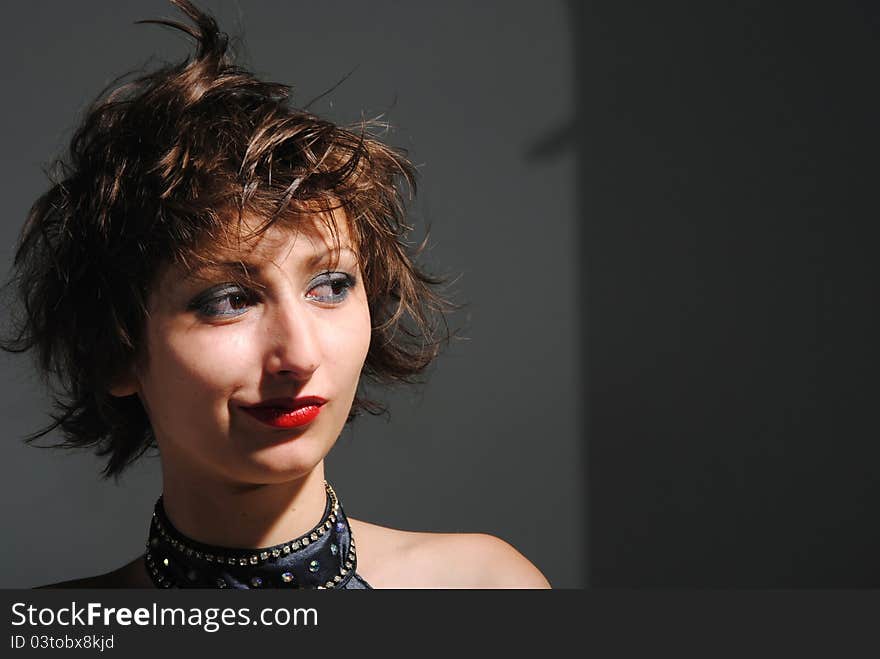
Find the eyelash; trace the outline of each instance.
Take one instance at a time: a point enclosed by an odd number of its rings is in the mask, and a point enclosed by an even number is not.
[[[225,301],[231,302],[236,299],[242,299],[246,305],[255,304],[259,298],[257,293],[244,288],[236,284],[226,284],[209,292],[197,299],[191,304],[190,309],[206,317],[235,317],[244,313],[247,309],[245,308],[231,312],[216,312],[217,305]],[[349,291],[355,286],[356,280],[350,275],[343,272],[326,272],[318,277],[308,291],[327,286],[333,290],[334,295],[328,296],[316,296],[312,298],[324,303],[336,305],[340,304],[347,298]],[[340,292],[336,293],[337,288],[341,288]]]

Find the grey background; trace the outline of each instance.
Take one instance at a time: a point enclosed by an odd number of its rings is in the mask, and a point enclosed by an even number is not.
[[[878,201],[880,5],[866,0],[786,1],[600,0],[574,3],[580,196],[586,361],[590,587],[880,588],[880,415],[880,315],[876,314],[880,278]]]
[[[494,533],[515,545],[558,587],[581,587],[586,581],[584,475],[580,382],[582,347],[578,332],[580,305],[574,184],[575,153],[553,142],[573,116],[573,62],[568,9],[562,2],[273,2],[218,0],[203,2],[229,34],[244,36],[243,62],[264,77],[294,85],[294,104],[304,104],[356,69],[347,82],[312,108],[341,123],[380,114],[395,127],[387,141],[408,149],[422,176],[413,216],[420,230],[431,223],[433,247],[425,260],[435,271],[459,276],[456,298],[471,304],[456,320],[470,340],[455,344],[438,363],[424,389],[390,393],[392,422],[368,417],[344,432],[329,459],[327,472],[349,514],[375,523],[413,530]],[[102,2],[81,0],[75,3],[39,1],[4,5],[5,36],[0,46],[5,101],[2,106],[4,211],[0,228],[0,264],[8,269],[15,239],[31,202],[47,188],[39,167],[64,148],[85,106],[112,77],[147,63],[149,56],[175,60],[187,52],[184,40],[158,27],[131,25],[137,19],[175,15],[161,0]],[[88,453],[46,451],[22,445],[20,438],[47,422],[48,402],[27,358],[0,354],[0,417],[5,420],[0,462],[4,541],[0,547],[0,586],[20,587],[96,574],[117,567],[141,552],[152,506],[162,487],[157,459],[145,459],[116,483],[99,480],[100,462]]]

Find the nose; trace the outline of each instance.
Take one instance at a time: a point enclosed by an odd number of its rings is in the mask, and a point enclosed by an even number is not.
[[[268,372],[277,375],[288,375],[298,379],[307,379],[316,371],[320,364],[320,344],[317,323],[308,310],[293,303],[286,302],[274,306],[273,310],[266,315],[267,326],[266,330],[269,337],[266,368]]]

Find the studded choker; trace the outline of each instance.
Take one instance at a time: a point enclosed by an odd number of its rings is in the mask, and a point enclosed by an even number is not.
[[[147,570],[154,584],[160,588],[223,588],[246,589],[278,588],[301,589],[362,589],[371,587],[356,573],[356,550],[350,527],[332,487],[325,481],[327,502],[321,522],[306,534],[279,545],[257,549],[226,548],[199,543],[185,536],[175,529],[167,517],[161,495],[157,501],[151,523],[145,556]]]

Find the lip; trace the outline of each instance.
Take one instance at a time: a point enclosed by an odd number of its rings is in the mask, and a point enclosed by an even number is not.
[[[277,398],[265,400],[253,406],[242,406],[242,409],[254,418],[269,426],[277,428],[288,428],[301,427],[309,424],[316,419],[322,407],[327,400],[316,396],[306,396],[297,398]]]

